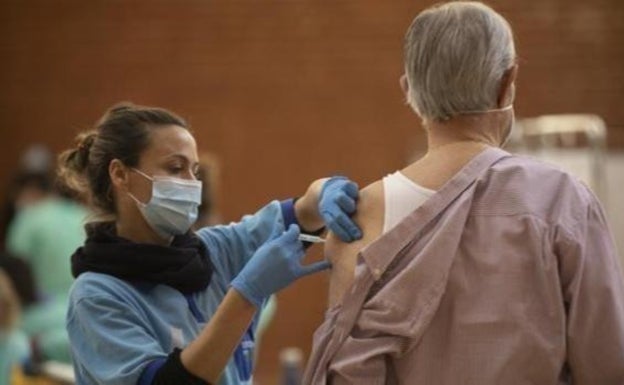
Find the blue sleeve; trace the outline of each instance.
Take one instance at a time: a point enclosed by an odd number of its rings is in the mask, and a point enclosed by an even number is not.
[[[152,362],[167,358],[168,352],[164,352],[158,342],[144,326],[145,322],[136,311],[123,302],[110,296],[98,295],[99,296],[84,297],[71,304],[68,313],[67,325],[78,383],[83,383],[107,385],[136,385],[147,365]]]
[[[199,230],[197,234],[207,246],[211,256],[211,260],[216,269],[221,273],[228,284],[240,271],[254,254],[257,249],[269,239],[273,233],[282,232],[291,224],[296,222],[293,203],[293,199],[281,202],[273,201],[254,214],[243,217],[240,222],[224,226],[205,227]]]

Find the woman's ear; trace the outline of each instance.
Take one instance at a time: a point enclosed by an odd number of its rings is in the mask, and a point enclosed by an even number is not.
[[[129,182],[129,169],[118,159],[113,159],[109,164],[108,170],[111,183],[116,189],[122,189],[127,190]]]
[[[517,77],[518,69],[518,65],[516,64],[507,70],[506,70],[502,77],[498,96],[497,100],[498,108],[502,108],[506,107],[510,105],[514,102],[515,96],[515,81]]]

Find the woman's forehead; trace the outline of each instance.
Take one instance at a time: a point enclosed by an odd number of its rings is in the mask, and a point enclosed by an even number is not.
[[[190,132],[184,128],[179,126],[169,126],[160,128],[153,130],[150,137],[150,142],[143,155],[161,157],[178,155],[185,157],[192,161],[197,161],[197,154],[196,143],[194,138]]]

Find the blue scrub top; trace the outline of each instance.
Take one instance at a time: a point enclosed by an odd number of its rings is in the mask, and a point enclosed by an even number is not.
[[[187,296],[168,286],[143,283],[132,283],[104,274],[89,272],[81,274],[72,286],[67,319],[67,328],[70,338],[77,385],[137,385],[150,384],[159,362],[163,362],[175,347],[183,348],[198,336],[206,322],[212,317],[228,290],[230,281],[237,275],[258,248],[269,239],[273,231],[284,231],[294,220],[292,201],[284,203],[273,201],[253,215],[246,216],[238,223],[201,229],[197,234],[208,248],[214,271],[210,285],[204,290]],[[249,330],[245,335],[226,367],[219,382],[222,385],[251,384],[251,375],[255,328],[258,311]]]

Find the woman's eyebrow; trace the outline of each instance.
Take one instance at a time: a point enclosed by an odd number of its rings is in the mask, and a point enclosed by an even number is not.
[[[191,163],[191,160],[186,156],[182,154],[178,153],[173,153],[168,155],[167,154],[167,158],[179,159],[185,161],[183,162]]]
[[[198,170],[200,166],[200,162],[198,161],[192,161],[186,156],[182,154],[178,153],[174,153],[167,156],[167,158],[173,159],[177,159],[181,160],[185,163],[190,164],[191,168],[193,168],[194,172]]]

